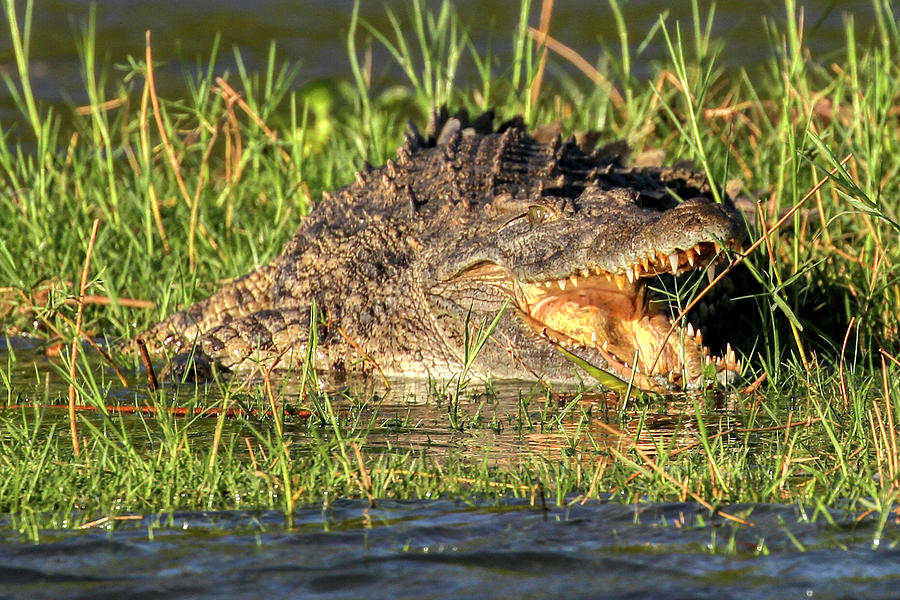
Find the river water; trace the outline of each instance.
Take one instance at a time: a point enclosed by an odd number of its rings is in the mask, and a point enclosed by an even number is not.
[[[278,60],[300,64],[299,85],[320,79],[350,79],[346,40],[353,0],[254,0],[182,0],[175,2],[140,0],[36,0],[33,18],[30,70],[37,97],[46,103],[81,104],[86,102],[78,43],[89,21],[90,5],[96,6],[97,59],[111,65],[124,65],[129,55],[142,60],[144,53],[144,31],[151,30],[159,87],[165,97],[177,96],[183,83],[182,72],[207,61],[217,33],[222,39],[217,74],[236,68],[231,48],[238,47],[249,71],[263,70],[270,45],[275,42]],[[722,2],[716,6],[712,30],[714,40],[726,40],[718,63],[727,68],[755,68],[772,56],[767,24],[786,22],[784,3],[779,0],[762,0],[754,3]],[[561,0],[556,2],[549,32],[595,65],[608,53],[618,56],[620,47],[615,21],[608,3],[595,0]],[[845,21],[852,14],[859,43],[868,42],[876,19],[869,3],[816,0],[803,3],[804,43],[819,60],[843,46]],[[691,2],[637,1],[620,3],[629,34],[634,74],[647,77],[654,63],[664,55],[664,42],[658,33],[639,53],[639,46],[662,15],[671,28],[678,22],[690,49]],[[452,3],[481,53],[490,46],[497,72],[502,72],[512,57],[512,36],[520,17],[518,1],[458,0]],[[360,16],[382,32],[391,32],[385,6],[391,7],[413,41],[409,3],[362,0],[359,9]],[[388,55],[375,47],[373,72],[387,81],[400,76]],[[16,73],[10,36],[0,34],[0,72]],[[0,120],[17,119],[7,87],[0,85]],[[463,88],[474,73],[470,61],[462,60],[460,78]],[[551,57],[550,69],[576,73],[566,61]],[[530,23],[537,27],[540,1],[533,0]],[[711,3],[701,2],[701,20],[705,21]],[[429,0],[423,4],[436,11],[441,3]],[[359,48],[366,47],[366,34],[359,34]],[[25,8],[19,7],[20,21]]]
[[[519,503],[490,507],[441,500],[409,502],[380,502],[374,509],[359,501],[340,501],[324,510],[318,507],[297,510],[295,529],[285,532],[281,513],[251,512],[187,513],[163,517],[147,516],[111,532],[47,533],[39,546],[0,534],[0,597],[41,599],[110,598],[327,598],[410,599],[507,598],[714,599],[719,600],[896,598],[900,577],[900,530],[895,525],[883,534],[880,549],[873,549],[873,523],[834,511],[832,526],[822,517],[809,523],[802,508],[778,505],[731,506],[733,512],[751,511],[756,528],[744,528],[716,519],[705,519],[706,511],[691,503],[623,505],[600,501],[543,509]]]

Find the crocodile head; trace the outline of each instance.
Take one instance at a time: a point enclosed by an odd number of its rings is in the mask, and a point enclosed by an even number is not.
[[[528,134],[521,120],[513,119],[494,129],[490,112],[467,124],[467,118],[435,113],[424,138],[413,126],[395,161],[358,173],[354,183],[326,196],[274,260],[140,334],[143,340],[195,346],[216,364],[234,370],[289,364],[292,356],[305,356],[309,307],[314,304],[326,316],[316,345],[318,363],[338,373],[377,368],[385,374],[456,376],[465,360],[466,327],[493,318],[506,306],[493,335],[471,366],[475,373],[516,379],[530,374],[547,381],[575,381],[579,376],[573,362],[592,365],[646,389],[698,387],[709,363],[700,339],[692,329],[673,329],[668,308],[647,285],[658,274],[702,268],[742,237],[743,225],[735,210],[714,202],[706,178],[683,168],[625,166],[616,144],[588,152],[573,139],[540,140]],[[720,376],[727,376],[732,356],[713,362]]]
[[[496,197],[483,207],[482,215],[489,215],[486,225],[461,228],[469,231],[453,253],[432,259],[437,264],[427,298],[451,322],[446,327],[458,327],[467,314],[471,323],[491,318],[506,302],[510,302],[493,335],[498,344],[485,347],[488,361],[496,364],[504,351],[532,373],[549,380],[571,380],[573,365],[560,348],[626,380],[631,379],[642,389],[687,389],[703,384],[705,367],[712,363],[720,380],[728,377],[736,362],[730,351],[723,358],[710,358],[698,329],[673,327],[669,307],[647,285],[660,274],[679,274],[704,267],[721,257],[724,248],[739,248],[744,229],[736,210],[700,196],[682,202],[643,193],[637,184],[622,188],[587,187],[577,196]]]

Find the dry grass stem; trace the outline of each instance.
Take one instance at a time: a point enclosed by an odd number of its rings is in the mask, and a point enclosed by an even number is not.
[[[543,0],[541,10],[538,34],[538,50],[539,56],[537,69],[531,82],[529,94],[530,96],[530,106],[535,107],[539,100],[547,58],[547,50],[546,41],[548,37],[554,4],[554,0]]]
[[[841,348],[839,366],[839,383],[841,395],[843,401],[843,405],[846,409],[850,406],[845,377],[845,357],[846,349],[850,334],[853,328],[856,317],[851,317],[846,330],[842,343]]]
[[[217,77],[216,82],[220,88],[223,98],[229,104],[236,104],[263,130],[266,135],[273,143],[277,143],[278,139],[277,132],[268,127],[258,114],[249,106],[239,93],[234,90],[223,78]],[[278,148],[280,154],[285,163],[291,163],[290,155],[282,148]]]
[[[676,480],[663,469],[643,450],[638,445],[633,443],[624,433],[602,422],[598,422],[597,425],[611,434],[619,437],[624,441],[628,441],[631,449],[635,451],[648,467],[666,480],[680,489],[713,514],[717,514],[729,520],[745,525],[752,526],[753,523],[741,518],[716,509],[708,502],[696,493],[686,488],[683,483]],[[615,453],[620,454],[617,450],[611,449]],[[635,475],[640,476],[640,471]]]
[[[372,480],[366,469],[365,464],[359,445],[356,443],[352,443],[351,446],[356,457],[360,473],[360,479],[362,491],[367,496],[370,508],[375,508],[375,501],[372,489]]]
[[[625,99],[610,81],[577,52],[563,43],[533,27],[528,27],[529,36],[536,40],[539,44],[558,54],[570,62],[590,79],[596,85],[603,88],[607,91],[610,100],[616,108],[621,109],[625,106]]]
[[[151,392],[155,391],[159,388],[154,368],[145,343],[142,339],[138,338],[134,341],[138,348],[140,358],[146,370],[148,383],[147,382],[148,387]]]
[[[70,381],[68,391],[68,414],[74,454],[79,457],[80,447],[76,417],[76,396],[75,381],[77,373],[77,358],[82,336],[81,328],[84,308],[83,300],[88,281],[91,259],[99,225],[99,219],[94,219],[81,276],[79,292],[79,301],[76,316],[74,336],[70,360],[71,360],[69,375]]]

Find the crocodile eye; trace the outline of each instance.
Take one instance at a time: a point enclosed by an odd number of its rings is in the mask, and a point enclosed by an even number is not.
[[[550,219],[552,215],[550,211],[547,207],[540,205],[533,205],[529,206],[527,215],[530,222],[534,224],[542,223]]]

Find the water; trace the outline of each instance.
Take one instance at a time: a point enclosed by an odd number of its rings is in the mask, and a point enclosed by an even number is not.
[[[593,445],[620,447],[621,440],[601,425],[619,415],[616,396],[608,398],[603,392],[575,394],[575,389],[558,388],[553,399],[547,400],[540,385],[530,381],[494,381],[490,394],[476,385],[459,405],[464,419],[462,432],[448,426],[448,397],[454,390],[439,385],[432,387],[423,379],[393,379],[388,391],[378,379],[368,380],[347,380],[328,386],[334,411],[348,413],[361,400],[367,403],[362,415],[364,422],[375,416],[375,427],[366,435],[366,447],[374,451],[391,448],[425,451],[435,458],[461,457],[484,461],[487,448],[489,461],[511,463],[535,454],[557,458],[576,439],[590,439]],[[62,376],[59,360],[46,358],[43,346],[34,338],[14,337],[0,340],[0,369],[8,373],[15,394],[5,399],[7,405],[36,402],[59,410],[50,417],[67,418],[63,406],[67,403],[68,385]],[[635,445],[654,455],[658,444],[684,445],[696,441],[696,421],[683,418],[696,412],[691,399],[673,398],[654,410],[626,412],[625,426],[639,433]],[[108,405],[144,405],[154,403],[141,384],[147,375],[140,371],[122,370],[131,386],[122,387],[110,366],[88,345],[84,344],[79,358],[102,378]],[[710,435],[741,426],[733,409],[724,399],[711,405],[702,420]],[[283,382],[274,379],[275,390],[284,383],[284,397],[289,404],[309,406],[309,401],[301,401],[296,379]],[[210,442],[214,434],[214,418],[192,425],[196,440]],[[170,389],[173,407],[192,401],[195,389],[188,386],[177,391]],[[222,402],[218,390],[210,387],[201,393],[204,404],[211,406]],[[520,426],[524,423],[544,423],[564,413],[571,416],[560,421],[558,428]],[[299,443],[309,443],[302,432],[295,434]],[[7,367],[10,348],[16,359]],[[586,424],[579,417],[582,413],[592,416]],[[83,418],[103,418],[88,411]]]
[[[821,517],[814,523],[804,522],[801,508],[777,505],[733,506],[729,510],[751,512],[756,528],[741,527],[713,517],[696,504],[680,503],[627,506],[599,501],[545,509],[522,502],[489,507],[442,501],[380,502],[374,509],[360,501],[340,501],[327,508],[313,507],[296,511],[296,528],[286,532],[281,514],[240,512],[175,514],[171,518],[145,517],[119,526],[114,532],[91,530],[77,533],[45,534],[45,542],[36,546],[8,538],[0,546],[0,597],[7,598],[326,598],[658,598],[773,599],[796,598],[895,598],[900,578],[900,551],[892,547],[900,538],[898,527],[891,525],[877,551],[872,546],[874,523],[834,511],[834,526]]]
[[[152,31],[157,83],[161,96],[171,99],[183,96],[183,72],[193,72],[198,62],[206,64],[217,34],[221,35],[221,50],[215,74],[237,70],[231,48],[239,47],[249,72],[263,70],[270,45],[275,42],[279,60],[301,65],[297,86],[321,79],[346,80],[352,76],[345,43],[353,0],[261,0],[251,3],[234,0],[182,0],[178,2],[123,0],[96,3],[89,0],[36,0],[33,20],[30,70],[37,97],[45,104],[83,104],[87,102],[77,44],[88,23],[91,4],[96,5],[97,61],[118,66],[111,79],[119,79],[129,56],[144,59],[144,31]],[[786,21],[783,0],[766,0],[749,7],[743,2],[718,2],[712,32],[714,40],[726,40],[718,63],[729,70],[744,67],[752,70],[771,57],[772,49],[765,20],[782,24]],[[549,33],[595,64],[607,54],[619,55],[619,41],[609,4],[592,0],[568,0],[556,3]],[[843,46],[845,21],[852,13],[859,43],[866,44],[874,30],[875,18],[869,3],[816,0],[803,3],[805,30],[804,42],[816,58],[823,59]],[[665,55],[665,43],[659,34],[640,52],[638,47],[664,13],[670,26],[680,22],[687,48],[692,48],[690,2],[637,1],[623,3],[623,13],[629,32],[634,74],[648,78],[653,64]],[[495,73],[503,73],[512,62],[512,34],[519,20],[519,3],[482,0],[458,0],[453,3],[482,55],[489,46],[495,58]],[[360,16],[383,32],[391,32],[385,6],[393,8],[413,41],[408,2],[361,1]],[[403,77],[386,52],[374,45],[373,73],[384,85]],[[6,86],[0,86],[0,122],[6,127],[20,119]],[[0,34],[0,72],[16,73],[10,36]],[[586,87],[587,80],[562,59],[551,56],[548,81],[563,71]],[[478,86],[470,59],[462,60],[459,80],[464,89]],[[533,0],[531,24],[537,27],[540,2]],[[368,37],[360,32],[359,48],[366,48]],[[436,11],[441,3],[432,0],[425,5]],[[704,20],[710,3],[701,2]],[[23,18],[24,8],[19,6],[19,19]]]
[[[226,511],[120,515],[114,523],[99,519],[80,530],[45,530],[30,533],[41,543],[28,542],[12,525],[15,515],[0,515],[0,598],[392,598],[649,598],[894,598],[900,579],[900,526],[892,519],[882,529],[874,516],[833,510],[826,515],[804,507],[773,504],[731,504],[721,509],[752,522],[752,526],[736,524],[692,502],[631,504],[570,498],[563,507],[539,497],[496,504],[477,498],[375,502],[340,500],[297,508],[291,528],[278,511]],[[617,442],[593,422],[563,421],[562,429],[471,428],[459,433],[448,429],[446,411],[420,383],[406,382],[395,387],[378,406],[378,425],[366,437],[366,452],[378,452],[379,447],[424,451],[437,458],[483,460],[487,448],[492,461],[512,461],[529,454],[560,458],[576,427],[597,446]],[[521,403],[522,381],[495,386],[496,400],[476,397],[463,408],[469,417],[479,412],[486,423],[524,411],[540,422],[540,411],[584,410],[600,417],[611,408],[603,395],[588,396],[573,407],[569,398]],[[9,373],[26,400],[65,398],[64,383],[31,339],[14,338],[0,344],[0,365],[6,365],[9,346],[18,357]],[[685,436],[676,446],[697,438],[681,415],[692,408],[669,403],[668,410],[653,410],[644,423],[643,448],[648,452],[667,435]],[[709,434],[740,426],[726,401],[703,417]],[[192,444],[209,443],[216,419],[192,427]],[[131,403],[142,393],[113,386],[108,401]],[[97,372],[105,369],[92,351],[84,351]],[[60,425],[65,423],[65,411],[57,412]],[[294,443],[308,443],[300,432]],[[140,373],[125,372],[134,382]]]

